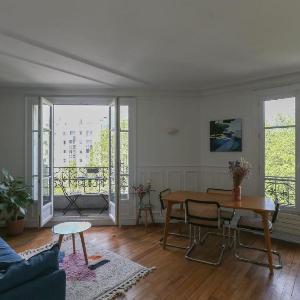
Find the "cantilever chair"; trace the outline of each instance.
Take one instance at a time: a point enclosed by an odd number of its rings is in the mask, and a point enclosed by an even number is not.
[[[193,261],[214,265],[220,265],[222,261],[223,255],[225,248],[225,240],[224,229],[223,225],[224,221],[220,215],[220,206],[218,202],[208,201],[201,201],[197,200],[187,199],[185,203],[186,209],[187,221],[190,227],[190,247],[186,253],[185,258]],[[206,260],[195,257],[191,255],[192,250],[197,246],[201,244],[201,228],[209,228],[222,229],[222,241],[221,250],[217,260]]]
[[[170,218],[170,221],[175,220],[180,223],[182,224],[183,222],[185,225],[185,211],[183,207],[178,208],[173,205]],[[168,188],[159,193],[159,197],[161,208],[161,214],[164,215],[165,208],[163,198],[164,195],[171,192],[171,190],[172,189]],[[190,237],[188,235],[175,232],[169,232],[168,235],[174,236],[182,238],[186,238]],[[185,247],[173,244],[167,243],[166,242],[166,246],[182,249],[186,249],[189,247]],[[160,243],[162,243],[163,239],[162,237],[160,240]]]
[[[259,233],[264,231],[262,223],[262,219],[260,215],[253,216],[241,216],[237,224],[237,229],[236,227],[234,242],[235,256],[238,260],[255,264],[268,267],[270,264],[256,260],[245,257],[241,257],[237,249],[237,246],[248,249],[267,253],[267,249],[263,248],[259,248],[243,244],[240,240],[240,235],[241,231],[253,233]],[[269,227],[269,231],[272,232],[274,222],[276,222],[279,211],[279,204],[277,198],[275,201],[275,210],[272,216],[271,220],[268,220]],[[282,268],[282,264],[281,257],[280,253],[272,249],[272,254],[278,257],[278,264],[274,264],[273,267],[274,269],[278,269]]]
[[[228,234],[224,236],[228,237],[229,241],[229,247],[231,247],[233,242],[233,237],[231,234],[231,223],[233,218],[235,214],[235,209],[222,209],[221,207],[220,212],[221,217],[227,224],[228,230]],[[207,188],[207,193],[212,194],[217,194],[232,195],[232,190],[223,189],[215,188]],[[207,232],[205,236],[202,238],[202,242],[204,242],[208,234],[216,234],[212,232]],[[232,243],[230,245],[230,239],[232,239]]]

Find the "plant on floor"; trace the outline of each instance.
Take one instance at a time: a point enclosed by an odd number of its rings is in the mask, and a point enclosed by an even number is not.
[[[7,170],[3,169],[2,172],[2,177],[0,183],[0,210],[2,213],[2,219],[7,221],[8,230],[10,234],[18,234],[23,232],[24,226],[24,219],[27,209],[33,202],[30,192],[31,188],[29,186],[25,185],[23,179],[13,177]]]

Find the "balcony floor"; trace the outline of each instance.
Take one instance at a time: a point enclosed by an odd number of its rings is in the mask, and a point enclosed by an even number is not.
[[[69,216],[80,217],[97,217],[105,215],[108,215],[108,211],[106,210],[101,213],[102,208],[98,209],[92,208],[94,209],[81,209],[81,216],[78,211],[74,209],[74,210],[72,209],[66,212],[66,214],[63,214],[63,210],[57,209],[54,210],[54,217],[59,217],[66,216],[71,217]]]

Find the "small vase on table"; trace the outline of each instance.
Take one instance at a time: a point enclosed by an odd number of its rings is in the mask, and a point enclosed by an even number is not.
[[[232,191],[233,193],[233,200],[237,201],[241,201],[241,185],[237,186],[234,186]]]
[[[229,161],[229,171],[231,175],[233,182],[232,196],[234,201],[241,201],[241,185],[243,180],[249,176],[251,167],[249,163],[250,162],[248,162],[242,158],[239,162],[238,160],[234,161]]]

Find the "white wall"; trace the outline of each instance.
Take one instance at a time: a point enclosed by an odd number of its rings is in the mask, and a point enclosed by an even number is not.
[[[25,138],[25,128],[24,130],[25,122],[25,115],[24,111],[25,107],[25,102],[22,94],[18,94],[6,92],[2,93],[0,92],[0,169],[5,168],[12,171],[13,175],[18,176],[24,176]]]
[[[203,183],[206,187],[210,184],[225,188],[231,188],[231,182],[227,173],[228,161],[238,159],[242,156],[252,164],[252,170],[250,178],[243,183],[243,192],[247,194],[259,194],[259,160],[260,156],[259,139],[260,110],[259,103],[260,100],[254,92],[247,92],[243,92],[227,93],[219,95],[215,95],[204,97],[201,106],[201,135],[202,139],[201,148],[201,166],[207,171],[213,174],[214,178],[207,178],[204,174]],[[209,147],[209,121],[226,119],[229,118],[242,118],[242,152],[210,152]],[[216,172],[223,172],[225,176],[222,176],[219,181]]]
[[[243,184],[243,192],[247,194],[258,194],[260,181],[259,174],[259,137],[258,139],[260,116],[259,99],[256,92],[246,91],[240,91],[204,96],[143,96],[137,96],[136,116],[137,168],[136,184],[145,182],[151,178],[155,191],[152,196],[156,218],[160,219],[160,210],[158,198],[158,192],[165,187],[170,187],[175,190],[179,189],[204,191],[208,187],[216,187],[231,188],[231,182],[227,169],[228,160],[238,159],[242,156],[252,163],[252,176]],[[24,99],[25,93],[21,91],[14,92],[0,91],[0,168],[4,167],[8,169],[15,175],[24,176],[25,143],[24,132],[25,117],[24,108],[25,103]],[[209,121],[225,118],[242,118],[243,126],[243,153],[210,153],[209,148]],[[170,128],[175,128],[179,130],[177,134],[171,136],[166,132]],[[43,91],[34,91],[34,94],[46,95]],[[288,217],[284,216],[284,222],[286,227]],[[78,93],[72,92],[73,95]]]
[[[150,178],[156,191],[152,196],[157,218],[159,215],[159,209],[158,192],[165,187],[169,187],[173,189],[204,190],[208,187],[218,187],[231,188],[231,182],[227,172],[227,166],[228,160],[239,159],[241,155],[251,162],[253,169],[251,177],[244,185],[243,191],[248,194],[258,194],[259,176],[258,168],[259,162],[258,131],[259,117],[258,99],[253,92],[237,92],[203,97],[173,96],[138,96],[136,109],[137,173],[137,183],[145,182]],[[0,132],[1,144],[0,151],[0,166],[8,169],[15,175],[24,177],[25,141],[24,133],[25,115],[24,111],[25,105],[25,93],[21,91],[0,91]],[[218,119],[235,118],[243,119],[243,153],[210,153],[209,148],[209,121]],[[167,134],[170,128],[178,128],[178,133],[174,135]],[[34,91],[34,93],[43,95],[43,91]]]

